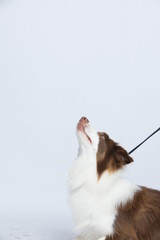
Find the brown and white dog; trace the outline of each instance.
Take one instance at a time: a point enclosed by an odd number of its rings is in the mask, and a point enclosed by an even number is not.
[[[76,225],[75,228],[77,235],[77,239],[82,240],[160,240],[160,191],[138,186],[132,183],[123,177],[123,170],[125,166],[133,161],[133,160],[124,149],[111,139],[109,137],[106,133],[101,132],[97,132],[91,127],[87,118],[82,117],[78,123],[77,128],[77,135],[79,143],[79,147],[78,156],[71,169],[69,177],[70,195],[70,202],[72,207]]]

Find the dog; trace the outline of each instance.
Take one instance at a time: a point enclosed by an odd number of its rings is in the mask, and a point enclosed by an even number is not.
[[[129,155],[125,149],[120,146],[105,133],[95,131],[91,126],[88,119],[86,117],[82,117],[77,124],[77,136],[79,144],[78,156],[71,169],[69,176],[69,198],[75,222],[75,229],[77,236],[77,240],[160,240],[160,191],[140,186],[139,186],[124,178],[124,167],[134,161]]]

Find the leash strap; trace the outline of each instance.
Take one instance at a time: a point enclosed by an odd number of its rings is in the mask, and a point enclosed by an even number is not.
[[[160,127],[155,131],[142,142],[129,152],[130,155],[132,153],[138,148],[151,137],[155,134],[160,130]]]

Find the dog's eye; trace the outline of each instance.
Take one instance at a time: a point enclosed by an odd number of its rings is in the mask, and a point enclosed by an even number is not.
[[[105,140],[105,136],[102,134],[100,134],[100,138],[101,140]]]

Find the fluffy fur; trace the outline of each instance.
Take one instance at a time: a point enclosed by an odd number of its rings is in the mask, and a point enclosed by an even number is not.
[[[149,205],[153,204],[160,208],[160,192],[137,186],[123,177],[124,166],[133,161],[133,160],[123,148],[118,145],[105,133],[98,133],[91,127],[87,118],[83,117],[80,120],[77,126],[77,135],[79,143],[79,149],[77,158],[72,167],[69,176],[70,198],[70,204],[71,204],[75,221],[75,230],[77,234],[77,239],[82,240],[152,240],[160,239],[160,210],[156,214],[154,208]],[[155,233],[155,237],[149,238],[154,229]],[[147,230],[151,225],[152,229],[147,234]],[[135,224],[137,220],[139,224]],[[156,227],[153,226],[155,222]],[[157,228],[159,232],[156,232]]]

